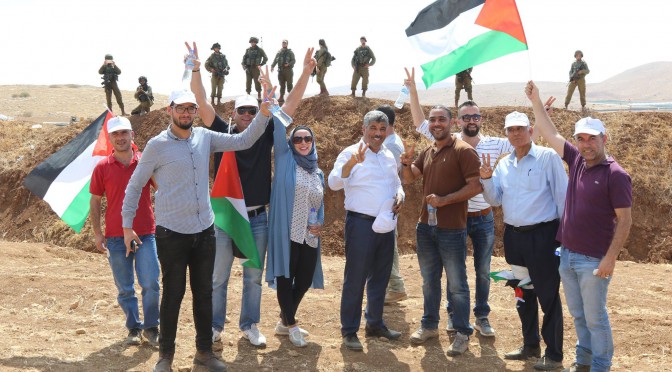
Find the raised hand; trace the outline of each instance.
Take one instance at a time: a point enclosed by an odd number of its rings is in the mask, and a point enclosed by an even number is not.
[[[304,57],[303,66],[303,70],[305,71],[312,72],[315,67],[316,67],[317,63],[316,59],[312,57],[314,50],[314,48],[308,48],[308,49]]]
[[[525,91],[525,93],[529,100],[534,103],[536,101],[541,101],[539,94],[539,90],[535,83],[531,80],[526,84]]]
[[[259,72],[260,70],[260,75],[259,80],[262,85],[264,88],[264,96],[266,96],[269,91],[273,88],[270,78],[269,70],[267,65],[264,67],[258,66]]]
[[[480,170],[479,168],[480,174],[480,178],[483,179],[487,179],[491,178],[493,173],[493,169],[490,164],[491,164],[491,158],[490,154],[482,154],[482,160]]]
[[[410,89],[416,89],[415,79],[415,75],[414,66],[409,74],[409,72],[408,68],[404,68],[407,76],[407,79],[404,80],[404,85],[405,85]]]
[[[274,86],[270,91],[265,90],[264,93],[264,98],[261,105],[260,109],[260,113],[264,115],[265,116],[269,117],[271,116],[270,107],[275,104],[276,105],[278,104],[276,99],[274,98],[275,94],[275,91],[277,87]]]
[[[400,156],[400,162],[406,166],[410,166],[412,163],[414,159],[414,152],[415,144],[411,145],[410,149],[405,141],[403,141],[404,151]]]
[[[185,45],[188,51],[188,52],[184,57],[184,61],[186,64],[187,59],[192,52],[193,54],[193,60],[194,66],[193,70],[197,70],[199,69],[201,64],[199,59],[198,56],[198,52],[197,47],[195,42],[191,43],[194,44],[190,47],[188,42],[185,41]]]
[[[557,99],[553,96],[550,96],[547,100],[544,105],[544,108],[549,115],[552,113],[553,109],[552,110],[552,105],[556,100]]]
[[[365,154],[369,146],[368,144],[360,143],[357,151],[353,153],[352,157],[348,160],[352,167],[358,163],[360,163],[364,162],[365,158]]]

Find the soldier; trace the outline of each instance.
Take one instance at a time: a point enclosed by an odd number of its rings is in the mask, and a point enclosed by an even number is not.
[[[259,81],[259,71],[258,66],[262,66],[266,64],[268,58],[263,49],[257,46],[259,39],[256,37],[251,37],[248,42],[252,45],[246,51],[242,60],[242,66],[246,73],[246,91],[249,96],[251,89],[252,80],[254,80],[256,90],[258,94],[258,100],[261,101],[261,85]]]
[[[585,96],[586,89],[585,80],[585,76],[590,72],[586,62],[582,60],[583,54],[581,50],[576,50],[574,56],[576,61],[572,63],[569,73],[569,83],[567,93],[565,100],[565,110],[568,107],[575,89],[578,85],[582,110],[585,110],[586,101]]]
[[[455,75],[455,107],[458,107],[459,99],[461,90],[464,89],[468,96],[468,100],[473,101],[472,90],[472,80],[471,73],[474,67],[471,67],[462,71]]]
[[[99,70],[99,74],[104,75],[100,78],[103,80],[102,84],[105,90],[107,107],[111,110],[112,109],[111,102],[111,96],[113,92],[120,108],[123,116],[127,115],[124,110],[124,105],[122,100],[122,96],[117,84],[118,77],[121,73],[121,71],[116,65],[111,54],[106,54],[105,57],[104,63]]]
[[[327,90],[326,85],[324,82],[324,76],[325,76],[329,66],[331,65],[332,57],[328,50],[328,48],[324,39],[319,40],[320,49],[316,52],[314,57],[317,62],[315,73],[317,74],[317,82],[320,86],[320,95],[324,95],[328,96],[329,94]]]
[[[211,48],[214,52],[209,56],[205,63],[206,70],[211,73],[211,105],[215,105],[214,99],[217,97],[217,105],[221,104],[221,100],[224,81],[224,76],[229,74],[229,66],[225,55],[220,52],[221,47],[219,43],[214,43]]]
[[[360,38],[361,46],[355,50],[351,63],[353,70],[353,75],[351,85],[352,92],[351,96],[354,97],[355,93],[360,77],[362,78],[362,97],[365,97],[365,93],[368,87],[369,75],[369,66],[373,66],[375,64],[376,60],[375,56],[371,49],[366,44],[367,40],[364,35]]]
[[[134,97],[140,102],[138,106],[132,110],[131,115],[143,115],[149,112],[151,107],[154,103],[154,99],[151,86],[148,85],[146,76],[140,76],[138,79],[139,85],[136,90]]]
[[[278,65],[278,79],[280,86],[280,95],[279,102],[284,102],[285,88],[289,94],[293,88],[293,67],[295,63],[295,56],[291,49],[288,49],[288,40],[282,40],[282,48],[277,53],[271,67],[271,71],[274,71],[275,66]]]

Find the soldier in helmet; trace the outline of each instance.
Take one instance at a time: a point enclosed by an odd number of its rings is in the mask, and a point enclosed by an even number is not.
[[[262,66],[266,64],[268,58],[263,49],[257,46],[259,40],[256,36],[249,39],[250,47],[246,49],[246,50],[242,60],[242,66],[246,73],[246,91],[248,95],[250,95],[252,80],[254,80],[256,90],[258,94],[258,100],[261,100],[261,85],[259,81],[259,71],[258,66]]]
[[[221,104],[221,100],[223,87],[225,81],[224,76],[229,74],[229,66],[225,55],[220,52],[221,47],[219,43],[214,43],[211,48],[214,52],[209,56],[205,63],[206,70],[211,73],[211,101],[212,105],[215,105],[214,97],[217,97],[217,105]]]
[[[464,89],[468,96],[468,100],[471,101],[473,100],[472,91],[472,80],[471,73],[473,70],[473,66],[467,69],[460,72],[455,75],[455,107],[457,108],[458,106],[460,95],[461,90]]]
[[[148,85],[146,76],[140,76],[138,79],[139,85],[136,90],[134,97],[140,102],[138,106],[132,110],[131,115],[143,115],[149,112],[151,107],[154,103],[154,99],[151,86]]]
[[[105,90],[107,107],[111,110],[112,109],[111,98],[112,93],[114,93],[117,102],[122,112],[122,115],[127,115],[124,110],[124,105],[122,100],[122,96],[117,84],[118,76],[122,72],[116,65],[111,54],[106,54],[104,62],[99,70],[99,74],[102,74],[103,83],[102,84]]]
[[[329,94],[327,90],[326,85],[324,82],[324,78],[331,63],[333,59],[331,55],[328,50],[328,48],[324,39],[319,39],[318,44],[319,42],[320,49],[316,52],[314,57],[317,62],[315,72],[317,76],[316,80],[320,87],[320,95],[324,95],[328,96]]]
[[[353,69],[353,73],[351,87],[352,92],[351,96],[355,96],[357,85],[361,76],[362,80],[362,97],[365,97],[365,93],[368,87],[369,75],[369,67],[374,65],[376,61],[375,56],[370,47],[366,45],[367,40],[364,35],[360,39],[361,45],[355,51],[351,63]]]
[[[293,67],[295,63],[295,56],[291,49],[288,48],[288,40],[282,40],[282,48],[277,53],[271,66],[271,71],[274,71],[275,66],[278,65],[278,79],[280,87],[280,96],[279,101],[284,103],[284,94],[286,89],[289,94],[293,88]]]
[[[580,102],[583,110],[585,110],[586,100],[585,96],[586,90],[585,76],[590,72],[586,62],[582,60],[583,54],[581,50],[576,50],[574,56],[576,60],[572,64],[569,73],[569,83],[567,93],[565,100],[565,110],[568,107],[576,87],[578,86],[580,97]]]

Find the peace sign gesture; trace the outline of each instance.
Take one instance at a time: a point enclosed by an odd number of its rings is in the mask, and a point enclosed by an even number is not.
[[[193,70],[198,70],[200,67],[200,61],[198,57],[198,50],[195,42],[193,42],[193,46],[191,48],[189,44],[189,43],[185,41],[185,45],[188,51],[188,52],[184,57],[184,62],[186,63],[188,57],[193,53],[194,57],[192,60],[194,64]]]
[[[409,87],[409,91],[412,87],[414,89],[416,88],[415,79],[415,75],[414,66],[409,74],[409,72],[408,68],[404,68],[407,76],[407,79],[404,80],[404,84],[405,86]]]
[[[491,178],[493,173],[493,169],[490,164],[491,164],[491,157],[488,153],[486,158],[486,154],[482,154],[482,163],[480,169],[479,168],[480,174],[480,178],[483,179],[487,179]]]
[[[400,156],[400,161],[403,165],[408,166],[412,165],[412,163],[414,159],[414,154],[415,144],[411,145],[410,149],[405,141],[403,141],[404,151]]]
[[[353,153],[352,157],[349,159],[348,163],[352,166],[357,165],[355,164],[360,163],[364,162],[365,158],[365,153],[369,147],[369,145],[364,143],[360,143],[357,151]]]

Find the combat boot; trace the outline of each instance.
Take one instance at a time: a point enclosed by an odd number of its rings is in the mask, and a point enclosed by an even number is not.
[[[221,97],[218,97],[217,100],[217,105],[221,105]]]
[[[124,109],[124,106],[122,105],[120,105],[120,108],[122,112],[122,116],[128,116]]]
[[[214,107],[215,103],[215,97],[211,97],[211,105],[213,105]]]
[[[362,90],[362,97],[366,97],[366,90]]]
[[[283,103],[285,102],[284,98],[284,94],[281,94],[278,100],[279,103]]]
[[[166,354],[160,353],[158,362],[156,364],[153,370],[153,372],[171,372],[172,370],[172,364],[174,355],[172,354]]]
[[[351,97],[355,97],[355,92],[357,91],[353,89],[351,95]]]
[[[256,92],[258,93],[258,97],[257,99],[260,103],[261,101],[261,92]]]

